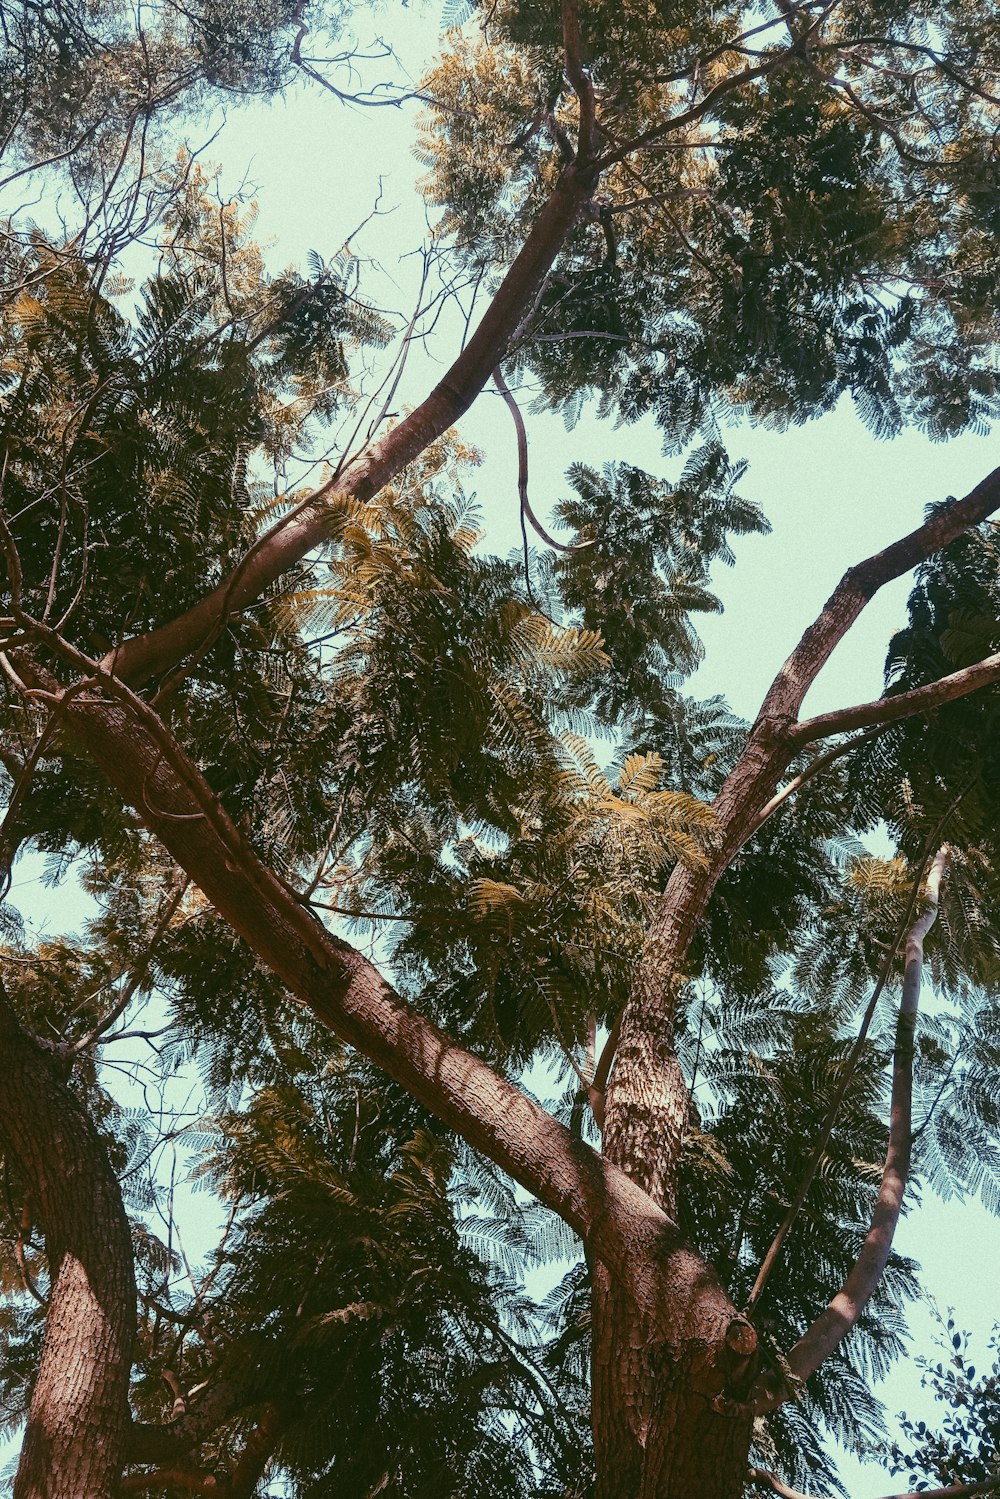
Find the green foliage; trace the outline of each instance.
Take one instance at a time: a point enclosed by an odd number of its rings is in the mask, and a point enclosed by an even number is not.
[[[702,649],[690,619],[691,614],[720,611],[721,606],[708,587],[710,566],[714,561],[734,562],[728,537],[770,529],[758,509],[732,492],[746,466],[730,465],[720,445],[698,449],[687,462],[675,487],[628,465],[608,466],[602,475],[576,464],[568,475],[578,497],[559,506],[559,518],[576,532],[578,549],[554,564],[560,593],[588,627],[600,633],[611,663],[598,699],[600,710],[612,721],[625,711],[662,712],[664,686],[673,673],[688,675],[701,659]]]
[[[730,5],[672,7],[669,26],[645,5],[603,0],[582,13],[583,45],[600,102],[600,150],[615,158],[624,144],[661,129],[663,136],[604,172],[591,217],[580,226],[551,274],[518,356],[554,404],[573,409],[581,391],[599,396],[602,410],[633,418],[652,411],[670,445],[683,443],[734,410],[782,426],[828,410],[848,391],[873,431],[887,436],[912,419],[937,437],[988,423],[997,410],[994,360],[996,251],[986,226],[993,179],[989,143],[997,103],[989,91],[996,51],[987,12],[902,10],[893,3],[838,7],[834,16],[798,15],[799,47],[783,51],[782,22]],[[478,267],[506,262],[558,166],[563,140],[575,127],[576,104],[559,64],[558,8],[528,0],[491,6],[483,37],[457,37],[426,85],[443,104],[424,124],[429,194]],[[714,99],[687,127],[664,128],[684,111],[684,91],[699,85]],[[725,80],[754,64],[763,75],[729,91]]]
[[[1000,1424],[1000,1365],[997,1358],[997,1333],[995,1329],[984,1352],[989,1368],[978,1371],[971,1357],[971,1337],[957,1326],[953,1316],[940,1320],[939,1352],[942,1356],[935,1362],[921,1355],[922,1385],[931,1391],[945,1412],[938,1422],[932,1423],[903,1415],[902,1422],[903,1441],[892,1444],[892,1472],[908,1474],[907,1480],[917,1491],[957,1483],[976,1483],[995,1477],[997,1458],[997,1435]]]
[[[719,833],[711,806],[747,735],[724,701],[684,695],[702,653],[695,616],[719,610],[712,568],[733,563],[732,538],[768,530],[719,441],[719,417],[739,413],[782,425],[829,409],[847,391],[882,435],[913,419],[938,436],[989,420],[995,405],[996,205],[989,154],[997,39],[973,5],[927,14],[864,0],[782,54],[773,35],[749,51],[737,34],[759,14],[681,2],[668,18],[635,0],[597,0],[581,16],[605,151],[667,123],[688,96],[720,86],[698,118],[608,167],[508,354],[570,426],[592,395],[608,417],[656,416],[668,449],[687,448],[674,480],[623,463],[571,468],[559,516],[575,547],[534,570],[491,554],[467,485],[478,456],[448,433],[370,499],[340,493],[328,468],[323,544],[147,690],[227,811],[298,899],[370,952],[409,1000],[512,1079],[556,1095],[556,1112],[581,1135],[597,1045],[627,1002],[658,900],[674,867],[702,868]],[[0,738],[7,848],[51,855],[50,878],[76,881],[94,906],[73,937],[39,936],[5,906],[0,974],[24,1023],[62,1050],[73,1086],[103,1133],[132,1218],[141,1310],[133,1404],[144,1421],[167,1417],[170,1385],[233,1384],[241,1399],[199,1453],[205,1464],[231,1470],[263,1400],[281,1407],[276,1466],[292,1494],[583,1496],[589,1491],[589,1272],[572,1237],[289,999],[109,792],[66,728],[19,692],[13,666],[0,680]],[[128,637],[164,624],[215,588],[274,522],[295,522],[299,457],[368,418],[364,363],[393,330],[359,295],[349,255],[273,274],[253,238],[253,208],[225,201],[189,153],[167,165],[166,128],[198,100],[283,87],[302,6],[235,2],[161,9],[144,40],[118,5],[0,6],[10,43],[0,101],[17,164],[69,147],[85,199],[101,202],[99,243],[10,227],[0,252],[10,284],[0,335],[5,551],[20,606],[64,637],[47,666],[64,682]],[[918,1183],[945,1196],[974,1192],[1000,1211],[1000,1104],[997,690],[883,731],[809,780],[726,869],[686,960],[675,1046],[694,1100],[683,1156],[682,1227],[742,1305],[806,1166],[875,981],[886,990],[812,1187],[758,1313],[767,1347],[787,1348],[845,1277],[869,1221],[884,1150],[897,944],[927,852],[947,840],[953,863],[929,951],[940,1002],[917,1033],[915,1158]],[[481,34],[455,33],[427,86],[438,102],[422,140],[449,256],[489,284],[513,256],[577,129],[554,6],[526,0],[492,6]],[[863,1449],[883,1430],[870,1383],[899,1353],[916,1268],[895,1257],[852,1339],[760,1436],[762,1454],[801,1486],[836,1485],[822,1433]],[[1000,643],[996,531],[985,527],[922,569],[888,661],[888,691],[903,691],[974,661]],[[24,1185],[15,1159],[4,1162],[0,1423],[18,1425],[37,1363],[42,1319],[12,1245],[44,1294],[49,1271],[38,1236],[22,1235]],[[151,127],[141,234],[153,251],[136,286],[118,253],[137,227],[104,189],[114,152],[141,118]],[[188,1265],[175,1233],[181,1177],[230,1214],[207,1266]],[[914,1430],[913,1470],[944,1473],[944,1450]],[[889,67],[896,48],[933,50],[920,75]],[[889,858],[873,858],[860,840],[881,825],[894,841]],[[769,64],[738,90],[721,86],[752,57]],[[993,1398],[959,1363],[963,1398]],[[529,1296],[524,1277],[540,1270],[556,1283]]]

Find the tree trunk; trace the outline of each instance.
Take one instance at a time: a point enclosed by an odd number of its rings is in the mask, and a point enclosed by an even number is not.
[[[719,1317],[720,1289],[706,1265],[699,1276],[675,1275],[674,1254],[665,1268],[662,1310],[654,1325],[600,1264],[593,1267],[592,1420],[596,1467],[595,1499],[735,1499],[744,1493],[753,1416],[747,1397],[757,1367],[755,1331],[732,1309]],[[622,1039],[605,1128],[605,1152],[673,1216],[675,1171],[688,1113],[688,1093],[676,1058],[670,1050],[657,1050],[647,1032],[632,1039],[626,1031]]]
[[[23,1030],[0,987],[0,1052],[4,1083],[0,1091],[0,1144],[8,1151],[44,1232],[51,1279],[51,1291],[42,1350],[14,1490],[14,1499],[112,1499],[117,1492],[124,1455],[135,1310],[134,1268],[130,1233],[117,1182],[98,1134],[43,1047]]]
[[[600,1264],[593,1267],[592,1419],[596,1466],[595,1499],[739,1499],[745,1486],[754,1413],[744,1398],[755,1365],[756,1336],[733,1309],[730,1321],[721,1321],[695,1282],[688,1297],[675,1295],[668,1300],[668,1336],[656,1330]]]

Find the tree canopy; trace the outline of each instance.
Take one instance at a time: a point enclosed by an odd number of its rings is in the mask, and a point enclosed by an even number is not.
[[[8,580],[0,627],[2,1197],[2,1421],[22,1436],[15,1499],[114,1499],[128,1493],[638,1499],[732,1499],[753,1487],[843,1492],[825,1438],[859,1449],[887,1440],[874,1380],[898,1357],[920,1267],[891,1249],[906,1192],[974,1193],[1000,1211],[999,869],[997,472],[847,573],[778,673],[753,723],[689,688],[734,539],[769,529],[724,441],[734,416],[783,428],[850,400],[881,437],[914,423],[940,438],[990,423],[996,402],[998,33],[994,8],[818,0],[762,6],[516,0],[448,9],[440,61],[417,86],[357,83],[348,31],[392,18],[311,3],[118,4],[0,2],[4,33],[0,541]],[[300,82],[328,93],[333,132],[344,105],[415,107],[433,229],[419,305],[407,321],[380,306],[351,247],[322,246],[305,267],[277,269],[254,238],[253,205],[221,196],[198,131],[220,99],[274,96]],[[913,585],[877,700],[803,718],[807,688],[879,588],[909,574]],[[512,409],[524,548],[499,556],[473,490],[478,459],[459,423],[489,381]],[[574,420],[586,404],[607,420],[607,464],[571,466],[554,518],[531,508],[526,405]],[[15,859],[30,850],[90,899],[78,932],[40,936],[9,899]],[[962,1462],[924,1430],[908,1429],[895,1466],[920,1478],[993,1483],[995,1458],[959,1418]],[[221,1232],[204,1264],[187,1254],[180,1177],[189,1172],[218,1207]],[[440,371],[408,409],[395,401],[412,344],[436,337]],[[667,456],[655,474],[627,461],[623,425],[653,417]],[[965,1409],[990,1415],[993,1389],[959,1367]]]

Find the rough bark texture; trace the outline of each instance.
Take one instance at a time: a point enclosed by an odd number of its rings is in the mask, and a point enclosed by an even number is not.
[[[668,1296],[669,1328],[666,1337],[644,1317],[603,1266],[596,1265],[593,1276],[592,1422],[597,1460],[596,1499],[738,1499],[743,1494],[753,1415],[745,1400],[747,1382],[756,1365],[756,1335],[732,1308],[728,1318],[721,1318],[706,1299],[681,1293]],[[668,1287],[671,1279],[669,1264],[663,1276]]]
[[[52,1286],[38,1376],[33,1393],[14,1491],[15,1499],[113,1499],[124,1459],[128,1389],[135,1321],[135,1282],[130,1234],[118,1185],[100,1138],[63,1079],[50,1055],[21,1027],[0,988],[0,1052],[4,1082],[0,1092],[0,1142],[13,1158],[44,1232]]]
[[[192,763],[166,739],[151,710],[80,693],[65,704],[66,719],[89,754],[230,924],[298,999],[309,1005],[321,1021],[379,1065],[430,1110],[566,1220],[655,1321],[664,1318],[664,1305],[649,1265],[681,1246],[676,1226],[636,1183],[572,1134],[542,1108],[402,1001],[365,957],[326,930],[306,907],[260,862]],[[728,1301],[702,1261],[689,1253],[675,1265],[675,1280],[697,1276],[700,1291],[724,1322],[733,1314]]]
[[[796,750],[794,725],[806,691],[823,662],[878,587],[1000,504],[999,473],[925,527],[847,575],[775,681],[744,753],[718,797],[719,844],[707,868],[675,870],[650,933],[635,993],[623,1017],[618,1062],[608,1093],[605,1160],[574,1140],[549,1115],[402,1003],[367,960],[326,931],[257,859],[196,770],[149,709],[113,683],[100,681],[65,700],[63,710],[87,751],[223,915],[296,995],[447,1123],[560,1214],[584,1239],[595,1260],[595,1434],[601,1499],[679,1499],[692,1494],[724,1499],[740,1494],[751,1425],[745,1390],[754,1372],[755,1340],[704,1263],[681,1246],[672,1218],[675,1168],[686,1122],[687,1094],[673,1051],[673,1007],[688,945],[719,877],[751,833]],[[158,642],[154,665],[162,670],[207,627],[189,620],[175,638]],[[562,204],[561,234],[579,207]],[[540,249],[532,275],[543,275]]]

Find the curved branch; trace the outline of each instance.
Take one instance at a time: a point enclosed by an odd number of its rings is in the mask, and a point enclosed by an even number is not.
[[[518,465],[518,492],[522,517],[527,519],[539,537],[549,546],[564,553],[573,553],[590,543],[568,544],[556,539],[539,520],[531,505],[528,492],[528,450],[527,435],[523,417],[515,399],[506,382],[498,365],[492,372],[494,384],[510,410],[515,426],[517,441]]]
[[[880,733],[883,725],[876,725],[865,732],[836,745],[819,755],[775,793],[758,814],[753,830],[755,833],[788,800],[830,764],[859,745]]]
[[[161,911],[153,931],[144,949],[134,964],[116,1001],[102,1019],[89,1033],[70,1045],[67,1052],[74,1057],[86,1051],[107,1033],[128,1007],[136,993],[146,978],[158,944],[168,928],[181,903],[190,883],[188,876],[182,876],[170,894]]]
[[[95,762],[231,926],[320,1021],[368,1057],[430,1111],[562,1217],[612,1271],[655,1326],[668,1326],[663,1265],[669,1257],[672,1296],[698,1295],[709,1316],[725,1328],[736,1313],[705,1261],[684,1246],[675,1224],[629,1176],[594,1151],[518,1089],[405,1003],[366,957],[324,928],[304,904],[259,860],[201,775],[153,709],[115,679],[101,673],[87,691],[76,691],[63,707],[77,736]],[[49,679],[25,660],[21,668],[41,688]]]
[[[809,626],[770,687],[758,718],[796,719],[807,691],[834,650],[876,593],[886,584],[914,569],[968,530],[984,521],[1000,506],[1000,468],[995,469],[963,498],[941,508],[927,522],[845,572],[814,623]]]
[[[261,1399],[261,1392],[252,1380],[229,1376],[213,1380],[188,1409],[174,1420],[158,1425],[134,1423],[128,1429],[126,1439],[126,1458],[128,1463],[157,1464],[161,1467],[173,1467],[235,1415]]]
[[[646,941],[634,989],[622,1013],[617,1061],[607,1096],[605,1146],[618,1160],[634,1160],[648,1149],[638,1138],[650,1125],[636,1114],[626,1122],[630,1098],[649,1096],[652,1088],[663,1101],[663,1116],[658,1121],[659,1180],[669,1184],[677,1165],[685,1117],[672,1042],[677,990],[676,981],[703,913],[721,876],[752,835],[802,741],[796,738],[796,721],[806,694],[835,648],[878,591],[990,516],[1000,505],[1000,467],[963,498],[940,508],[926,523],[846,571],[814,622],[807,628],[770,686],[738,762],[726,778],[714,804],[719,840],[708,865],[698,870],[677,864],[670,875]],[[835,728],[827,722],[823,732],[832,733]],[[848,727],[838,718],[837,729]]]
[[[912,1077],[915,1031],[922,975],[924,939],[936,920],[941,886],[950,856],[946,845],[936,853],[926,883],[926,905],[907,933],[904,974],[894,1049],[889,1138],[882,1180],[870,1227],[856,1261],[840,1291],[788,1354],[787,1363],[795,1379],[800,1382],[808,1378],[853,1329],[884,1274],[899,1218],[909,1173],[912,1142]],[[772,1373],[759,1380],[754,1404],[759,1413],[776,1408],[790,1393]]]
[[[947,822],[961,800],[961,795],[949,807],[933,829],[911,887],[910,894],[893,942],[886,954],[864,1013],[858,1033],[841,1070],[841,1074],[798,1189],[763,1260],[748,1300],[748,1312],[758,1304],[782,1249],[784,1241],[804,1203],[810,1187],[821,1164],[847,1090],[860,1062],[864,1045],[881,995],[888,980],[900,946],[906,936],[935,846]]]
[[[957,1483],[937,1488],[883,1496],[885,1499],[969,1499],[973,1496],[993,1493],[1000,1489],[1000,1474],[988,1479],[966,1483]],[[811,1497],[791,1487],[771,1471],[752,1467],[748,1472],[748,1480],[770,1490],[782,1499],[811,1499]]]
[[[443,378],[428,395],[402,422],[314,491],[253,546],[232,574],[188,611],[147,634],[123,642],[107,655],[102,665],[120,679],[136,685],[145,683],[212,641],[230,616],[240,612],[290,567],[327,539],[330,525],[329,501],[337,494],[368,500],[461,417],[479,394],[510,343],[596,183],[596,171],[585,163],[570,162],[563,170],[551,194],[473,335]]]

